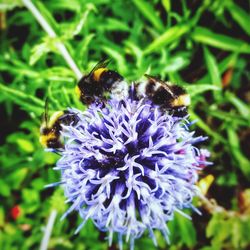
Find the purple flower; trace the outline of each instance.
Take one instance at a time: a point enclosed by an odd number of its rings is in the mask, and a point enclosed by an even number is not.
[[[88,219],[92,219],[96,226],[101,230],[109,232],[109,243],[112,243],[113,232],[118,234],[119,246],[121,250],[123,238],[130,242],[130,248],[133,249],[135,239],[140,237],[147,230],[156,246],[157,242],[153,230],[157,229],[161,231],[167,241],[169,232],[165,223],[173,219],[174,212],[185,214],[181,210],[188,207],[193,208],[191,202],[197,191],[196,183],[198,176],[197,171],[202,166],[209,165],[205,157],[201,157],[199,149],[194,146],[205,139],[204,137],[195,137],[194,132],[189,130],[190,123],[185,119],[171,115],[164,111],[147,99],[136,100],[131,97],[120,101],[112,99],[103,107],[93,104],[85,111],[70,109],[79,119],[77,124],[63,127],[62,135],[65,141],[65,148],[61,153],[62,155],[55,168],[62,171],[62,182],[67,200],[71,205],[64,217],[74,210],[78,210],[83,221],[76,231],[77,233]]]

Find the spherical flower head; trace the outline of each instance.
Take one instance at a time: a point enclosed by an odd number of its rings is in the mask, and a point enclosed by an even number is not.
[[[78,123],[70,126],[63,126],[62,135],[65,141],[65,147],[56,168],[62,172],[62,182],[67,200],[72,205],[64,216],[76,209],[84,220],[76,231],[77,233],[88,219],[92,219],[96,226],[101,230],[109,232],[109,242],[112,243],[113,233],[117,233],[121,250],[123,237],[129,242],[132,250],[134,243],[134,239],[139,237],[147,230],[156,245],[157,243],[152,230],[159,229],[168,241],[168,233],[166,222],[172,220],[175,211],[182,213],[183,208],[192,207],[191,202],[197,191],[195,184],[198,176],[197,171],[200,167],[208,164],[205,158],[201,157],[199,149],[195,147],[196,143],[203,141],[205,137],[194,137],[194,132],[189,130],[190,123],[185,119],[174,116],[161,109],[146,98],[139,100],[129,97],[122,100],[113,99],[107,102],[105,106],[92,104],[86,111],[70,109],[79,119]]]

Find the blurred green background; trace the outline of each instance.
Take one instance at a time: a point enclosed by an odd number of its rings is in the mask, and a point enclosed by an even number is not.
[[[158,248],[154,247],[146,232],[135,244],[135,249],[198,249],[206,250],[233,249],[249,249],[250,245],[250,122],[250,84],[249,80],[250,28],[250,1],[214,0],[184,0],[180,1],[160,0],[147,1],[143,0],[122,1],[100,0],[85,1],[81,0],[33,1],[41,14],[57,34],[57,38],[51,38],[41,27],[33,15],[23,4],[21,0],[0,0],[0,117],[0,155],[0,250],[31,249],[39,249],[48,219],[53,210],[57,213],[48,249],[118,249],[116,242],[109,248],[105,239],[106,235],[99,232],[90,221],[77,236],[74,231],[81,221],[76,212],[61,222],[60,217],[67,208],[62,189],[58,188],[44,189],[45,184],[59,181],[60,173],[53,170],[58,156],[44,151],[39,142],[39,129],[44,108],[44,100],[48,97],[51,112],[69,107],[84,108],[78,101],[75,95],[74,88],[77,82],[76,76],[66,63],[56,45],[59,41],[63,43],[82,72],[86,72],[103,57],[111,58],[112,62],[110,67],[115,69],[130,81],[139,80],[145,72],[185,86],[192,98],[190,114],[192,120],[197,119],[197,123],[193,127],[198,135],[207,135],[210,139],[202,145],[210,150],[213,166],[205,168],[199,177],[203,180],[199,183],[210,202],[194,200],[202,213],[202,217],[192,212],[192,222],[178,214],[169,224],[171,245],[167,245],[160,234],[155,232],[159,243]]]

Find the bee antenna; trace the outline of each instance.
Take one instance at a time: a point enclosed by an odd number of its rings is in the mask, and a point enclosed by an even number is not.
[[[94,71],[100,68],[106,68],[108,64],[109,64],[111,60],[103,58],[103,59],[100,60],[94,67],[89,74],[91,75]]]

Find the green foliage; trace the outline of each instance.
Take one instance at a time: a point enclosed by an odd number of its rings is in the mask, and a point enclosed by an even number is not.
[[[97,0],[87,1],[83,0],[33,1],[41,14],[57,34],[57,38],[51,38],[41,27],[32,14],[19,0],[11,1],[3,0],[0,4],[0,87],[1,119],[0,176],[0,249],[38,249],[44,233],[43,229],[53,208],[58,212],[49,245],[49,249],[107,249],[108,245],[103,235],[89,221],[78,236],[74,236],[74,230],[81,221],[78,215],[73,214],[63,221],[59,219],[69,206],[65,204],[62,188],[43,188],[47,184],[60,181],[60,174],[52,170],[59,156],[43,150],[39,143],[39,129],[44,108],[45,98],[49,98],[49,113],[69,107],[84,108],[75,95],[76,76],[64,59],[58,47],[58,43],[63,43],[82,72],[88,72],[95,63],[105,56],[113,60],[110,66],[118,71],[129,81],[139,80],[146,73],[184,85],[191,96],[190,118],[196,121],[197,134],[205,134],[209,136],[206,146],[212,154],[211,160],[215,164],[204,170],[204,175],[211,174],[215,176],[209,195],[225,208],[225,212],[209,214],[205,210],[202,216],[195,216],[193,222],[176,213],[174,221],[169,223],[171,245],[168,247],[159,231],[155,233],[159,243],[158,249],[201,249],[205,250],[228,249],[245,249],[250,246],[250,240],[247,233],[250,229],[250,219],[249,212],[242,212],[238,192],[249,187],[250,172],[249,151],[250,132],[249,81],[249,56],[250,52],[249,7],[246,1],[218,0],[192,1],[184,0],[180,1],[160,0],[149,1],[143,0],[123,1]],[[135,249],[156,249],[146,233],[136,244]],[[11,211],[17,204],[20,208],[20,215],[15,219]],[[112,249],[118,249],[115,242]]]
[[[250,229],[250,219],[249,215],[240,216],[233,213],[229,216],[225,213],[215,213],[209,223],[206,230],[206,237],[212,238],[211,243],[211,247],[205,247],[201,250],[212,249],[224,249],[227,245],[234,249],[245,249],[249,244],[249,237],[248,233]]]

